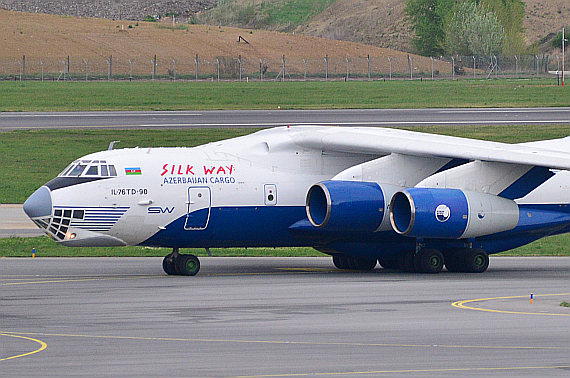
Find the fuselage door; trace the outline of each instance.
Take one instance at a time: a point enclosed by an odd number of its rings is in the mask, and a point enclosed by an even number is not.
[[[209,187],[190,187],[188,190],[188,212],[184,228],[187,230],[201,230],[206,229],[209,221],[211,209],[211,192]]]

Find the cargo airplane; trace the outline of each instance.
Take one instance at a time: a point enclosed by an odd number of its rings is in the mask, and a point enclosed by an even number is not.
[[[24,211],[46,234],[64,246],[147,246],[173,249],[163,260],[163,270],[170,275],[194,275],[201,269],[197,256],[180,253],[180,248],[247,247],[311,247],[331,256],[337,268],[355,270],[373,270],[378,262],[382,267],[410,272],[437,273],[444,267],[451,272],[482,272],[487,269],[490,255],[518,247],[546,236],[570,232],[570,138],[510,144],[382,128],[297,126],[267,129],[249,135],[190,148],[144,148],[110,149],[79,158],[31,195],[24,204]]]

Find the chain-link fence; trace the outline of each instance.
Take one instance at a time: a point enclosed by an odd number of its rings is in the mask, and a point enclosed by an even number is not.
[[[222,56],[205,58],[199,55],[189,57],[161,58],[151,54],[145,58],[138,57],[132,59],[112,57],[114,56],[87,59],[74,57],[65,57],[61,59],[30,57],[24,56],[16,60],[0,60],[0,80],[65,80],[82,81],[105,80],[155,80],[246,81],[359,80],[436,79],[486,78],[511,77],[536,77],[552,75],[561,70],[562,57],[557,55],[527,56],[496,56],[444,57],[430,58],[406,55],[378,57],[367,56],[359,57],[325,57],[314,59],[287,58],[284,54],[280,59],[258,58],[258,59]]]

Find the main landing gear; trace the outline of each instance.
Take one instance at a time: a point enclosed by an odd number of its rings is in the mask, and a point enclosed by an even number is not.
[[[166,256],[163,260],[163,270],[169,275],[178,275],[193,276],[197,274],[200,269],[200,264],[199,260],[196,256],[189,254],[180,254],[178,248],[173,248],[173,252]]]
[[[489,259],[488,255],[484,250],[476,248],[463,248],[461,249],[452,250],[446,253],[445,258],[445,265],[448,271],[453,272],[459,272],[480,273],[485,272],[489,265]]]
[[[399,269],[406,272],[437,273],[441,271],[444,265],[449,272],[483,273],[488,267],[489,263],[489,256],[484,250],[475,248],[463,248],[449,251],[444,254],[434,249],[421,249],[417,252],[414,250],[403,251],[398,255],[397,264]]]
[[[370,271],[374,269],[377,263],[376,259],[358,257],[354,257],[342,255],[333,255],[333,262],[335,266],[339,269],[345,269],[365,271]]]
[[[475,248],[464,248],[442,252],[435,249],[426,248],[417,250],[413,249],[400,252],[396,258],[382,258],[378,260],[381,266],[386,269],[398,269],[405,272],[432,273],[439,273],[445,266],[449,272],[483,273],[488,267],[489,263],[489,256],[484,250]],[[333,262],[336,267],[340,269],[368,271],[373,270],[376,265],[376,260],[368,258],[354,257],[338,254],[333,255]]]

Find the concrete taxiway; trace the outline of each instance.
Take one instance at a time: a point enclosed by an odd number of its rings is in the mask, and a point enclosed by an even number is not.
[[[406,274],[378,268],[369,274],[335,270],[329,258],[214,258],[202,258],[202,271],[195,277],[165,276],[161,268],[161,258],[0,259],[0,376],[114,377],[119,376],[146,377],[302,377],[306,376],[343,377],[387,376],[426,377],[536,376],[567,377],[570,369],[570,309],[559,306],[562,301],[570,301],[570,258],[492,258],[489,270],[483,274],[455,274],[444,272],[436,275]]]
[[[9,237],[34,237],[44,235],[44,234],[30,219],[24,212],[21,204],[0,204],[0,238]]]

